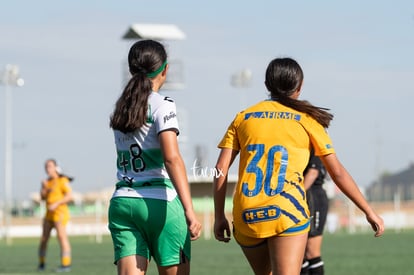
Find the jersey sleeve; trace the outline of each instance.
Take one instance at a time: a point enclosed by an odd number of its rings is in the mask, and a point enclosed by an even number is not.
[[[63,194],[70,193],[72,190],[72,188],[71,188],[69,179],[65,177],[62,177],[61,180],[60,188],[61,188]]]
[[[320,156],[327,155],[333,153],[335,153],[335,150],[333,146],[332,141],[327,131],[324,127],[311,117],[307,117],[306,122],[304,126],[309,135],[316,156]]]
[[[172,130],[179,134],[179,131],[177,115],[175,102],[170,98],[169,97],[165,97],[163,102],[159,107],[154,115],[155,115],[154,119],[154,123],[156,128],[157,135],[158,134],[163,131],[170,130]]]
[[[237,127],[239,123],[240,119],[240,115],[239,113],[231,123],[228,128],[222,139],[218,145],[218,148],[227,148],[232,149],[238,151],[240,150],[240,146],[237,134]]]

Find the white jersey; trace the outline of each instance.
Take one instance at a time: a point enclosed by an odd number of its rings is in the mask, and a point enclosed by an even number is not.
[[[117,153],[117,177],[119,181],[117,184],[117,189],[113,196],[140,197],[154,198],[168,200],[172,200],[177,195],[165,167],[158,137],[159,133],[166,130],[174,130],[178,136],[179,131],[176,113],[176,105],[172,99],[152,91],[148,99],[148,107],[147,120],[145,125],[133,132],[125,133],[114,129],[114,134]]]

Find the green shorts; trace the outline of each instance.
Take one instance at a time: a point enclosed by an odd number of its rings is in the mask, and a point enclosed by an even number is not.
[[[143,198],[116,197],[111,199],[108,214],[109,224],[108,226],[113,240],[115,265],[119,259],[127,256],[136,255],[142,256],[150,260],[153,256],[156,263],[160,266],[168,266],[180,264],[191,258],[191,244],[190,237],[182,205],[178,197],[169,202],[163,200]]]

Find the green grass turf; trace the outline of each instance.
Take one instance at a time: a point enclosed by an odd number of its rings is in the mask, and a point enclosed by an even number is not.
[[[325,273],[331,275],[353,274],[358,275],[373,274],[377,275],[394,274],[402,275],[414,274],[414,262],[413,258],[414,234],[413,230],[396,233],[390,230],[382,238],[374,238],[372,234],[366,234],[360,233],[351,235],[345,233],[325,234],[323,248],[323,259],[325,263]],[[201,240],[193,242],[193,258],[191,266],[191,273],[199,275],[208,274],[252,274],[248,265],[240,249],[233,240],[228,244],[220,243],[214,240]],[[73,253],[73,265],[71,274],[116,274],[116,269],[112,262],[112,245],[109,236],[104,236],[102,243],[96,243],[92,237],[71,237],[71,241]],[[7,246],[4,240],[0,240],[0,274],[40,274],[36,271],[37,261],[37,253],[38,239],[28,238],[13,239],[12,246]],[[59,247],[55,237],[50,240],[47,258],[47,270],[41,274],[53,274],[59,263]],[[151,262],[148,274],[157,274],[156,266]]]

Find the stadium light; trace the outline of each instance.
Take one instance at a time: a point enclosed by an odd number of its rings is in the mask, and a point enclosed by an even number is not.
[[[242,89],[244,90],[250,87],[251,87],[252,79],[253,75],[251,70],[247,68],[241,70],[234,73],[231,77],[230,83],[232,87],[239,89],[240,89],[240,102],[241,108],[243,108],[247,107],[247,102],[246,95],[245,91],[241,91]]]
[[[10,228],[11,222],[11,209],[12,191],[11,187],[12,181],[12,116],[12,100],[11,87],[13,86],[20,87],[24,85],[24,81],[19,75],[19,70],[18,66],[8,64],[5,68],[1,75],[0,83],[5,86],[5,152],[4,167],[5,171],[4,194],[4,206],[5,228],[5,236],[7,245],[11,244]]]
[[[166,41],[181,41],[186,39],[186,34],[177,26],[173,24],[152,24],[140,23],[138,24],[131,24],[126,31],[122,37],[123,40],[131,40],[152,39],[165,42]],[[177,58],[173,59],[168,59],[169,66],[169,70],[166,81],[163,86],[163,90],[181,90],[185,88],[184,73],[184,65],[182,60]],[[124,70],[123,74],[125,83],[130,77],[128,67],[128,66],[123,65]]]
[[[250,69],[246,68],[247,69],[242,69],[242,70],[235,73],[231,76],[231,85],[236,88],[247,88],[251,86],[252,76],[252,72]]]

